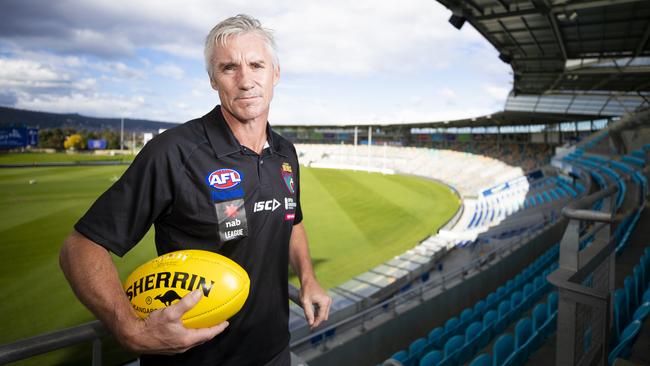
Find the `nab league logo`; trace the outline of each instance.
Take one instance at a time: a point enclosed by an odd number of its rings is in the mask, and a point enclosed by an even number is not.
[[[212,187],[220,190],[224,190],[233,188],[237,186],[241,183],[242,179],[241,174],[237,170],[231,169],[226,168],[217,170],[209,174],[206,178],[208,185]]]

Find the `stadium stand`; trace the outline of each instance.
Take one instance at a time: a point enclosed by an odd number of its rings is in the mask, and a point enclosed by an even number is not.
[[[568,199],[576,197],[578,193],[568,184],[563,185],[574,194],[559,196],[554,201],[547,191],[560,188],[558,179],[552,170],[539,170],[526,174],[519,167],[513,167],[495,159],[469,153],[446,150],[384,146],[358,147],[346,145],[301,145],[296,147],[303,164],[308,166],[373,171],[389,174],[410,174],[440,181],[455,189],[462,198],[463,207],[458,216],[436,235],[427,238],[411,250],[330,290],[334,302],[330,317],[334,321],[343,319],[370,307],[411,286],[427,282],[447,255],[457,247],[467,247],[476,248],[478,252],[486,252],[495,247],[506,247],[508,243],[539,232],[557,221],[560,209]],[[306,337],[309,333],[302,309],[292,304],[290,308],[290,330],[296,337]],[[313,342],[318,343],[325,337],[318,337]],[[535,200],[534,204],[527,205],[528,200]]]
[[[487,363],[490,358],[492,365],[524,365],[557,329],[558,301],[558,292],[549,293],[545,301],[539,302],[553,287],[546,277],[559,267],[558,258],[560,244],[556,244],[527,268],[501,285],[496,291],[476,303],[481,311],[473,314],[483,320],[472,323],[472,332],[459,324],[448,330],[447,323],[458,318],[452,317],[441,327],[431,329],[428,349],[432,352],[442,352],[443,358],[432,365],[462,365],[475,358],[469,365]],[[588,170],[595,183],[593,187],[595,192],[601,192],[608,188],[617,194],[612,199],[611,210],[618,212],[624,204],[633,209],[613,233],[614,253],[621,255],[644,207],[648,189],[647,178],[649,170],[641,171],[648,161],[640,158],[645,147],[635,150],[638,158],[633,164],[623,164],[620,157],[591,154],[590,150],[597,147],[607,134],[603,133],[581,146],[576,146],[576,152],[560,159],[575,168]],[[611,343],[607,344],[609,364],[613,364],[617,358],[630,356],[633,345],[640,332],[643,322],[650,313],[650,293],[647,273],[650,268],[650,245],[644,251],[630,274],[624,278],[624,286],[615,290]],[[426,354],[405,350],[400,353],[402,365],[420,365],[432,363],[420,363]],[[596,244],[593,230],[582,236],[579,248],[582,250]],[[542,275],[531,279],[530,268],[540,268],[540,262],[545,270]],[[587,329],[588,336],[583,349],[590,349],[595,330]],[[591,205],[599,211],[606,206],[602,197]],[[542,189],[549,183],[543,180],[529,186],[535,189]],[[459,338],[464,334],[464,341],[459,345]],[[566,184],[557,178],[560,186]],[[586,187],[576,188],[583,192]],[[457,352],[446,352],[453,349]],[[558,164],[566,169],[566,165]]]

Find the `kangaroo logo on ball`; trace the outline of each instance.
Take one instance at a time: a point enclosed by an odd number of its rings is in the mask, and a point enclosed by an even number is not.
[[[169,290],[163,295],[159,295],[154,298],[155,300],[159,300],[160,301],[166,306],[170,306],[172,302],[176,300],[180,300],[182,298],[173,290]]]

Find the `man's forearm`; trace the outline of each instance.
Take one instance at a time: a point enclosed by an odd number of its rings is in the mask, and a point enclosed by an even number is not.
[[[292,233],[290,242],[289,259],[293,270],[303,286],[315,279],[315,275],[312,264],[308,247],[306,233],[303,224],[301,223],[294,226]]]
[[[139,318],[133,311],[129,302],[123,291],[117,270],[108,251],[104,248],[74,231],[66,240],[60,254],[60,265],[75,294],[83,304],[115,334],[120,337],[128,337],[129,330],[127,325],[137,323]]]

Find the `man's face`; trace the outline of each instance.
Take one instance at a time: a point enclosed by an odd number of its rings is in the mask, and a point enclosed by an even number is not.
[[[279,80],[280,71],[278,66],[274,66],[272,56],[261,37],[254,33],[246,33],[228,38],[226,47],[218,43],[215,48],[215,56],[213,60],[213,78],[211,82],[213,88],[218,91],[223,109],[241,122],[261,117],[267,118],[270,103],[273,96],[273,88]]]

